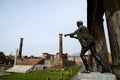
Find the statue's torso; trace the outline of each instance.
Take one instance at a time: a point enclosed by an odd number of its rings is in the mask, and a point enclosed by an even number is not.
[[[90,46],[90,44],[94,43],[94,38],[92,37],[93,36],[89,34],[89,30],[84,26],[79,27],[76,31],[76,34],[78,38],[79,42],[80,42],[82,47],[86,47]]]

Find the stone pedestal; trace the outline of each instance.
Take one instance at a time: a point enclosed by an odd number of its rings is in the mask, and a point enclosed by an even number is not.
[[[84,73],[80,73],[79,71],[78,76],[78,80],[116,80],[116,76],[114,74],[108,73],[102,73],[98,72]]]

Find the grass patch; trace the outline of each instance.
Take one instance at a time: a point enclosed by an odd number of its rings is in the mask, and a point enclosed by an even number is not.
[[[9,75],[4,76],[0,76],[0,80],[47,80],[48,76],[50,79],[51,80],[70,80],[76,73],[76,71],[77,73],[80,68],[80,66],[73,66],[71,67],[67,70],[63,71],[50,71],[40,70],[28,73],[12,73]]]

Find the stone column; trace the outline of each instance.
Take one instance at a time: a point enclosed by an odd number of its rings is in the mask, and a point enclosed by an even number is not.
[[[94,36],[96,40],[95,44],[96,42],[95,46],[96,50],[98,56],[102,58],[102,60],[104,63],[105,64],[109,66],[108,53],[106,42],[104,30],[103,26],[104,28],[103,23],[103,21],[99,21],[95,20],[93,26],[94,24]],[[98,65],[98,67],[99,67],[99,66]]]
[[[120,80],[120,0],[103,0],[104,7],[106,18],[108,31],[110,44],[112,59],[112,70],[113,74],[115,74],[117,78],[117,80]]]
[[[92,73],[92,71],[96,71],[96,63],[94,63],[93,58],[91,54],[91,52],[92,51],[88,50],[88,61],[89,69]]]
[[[120,20],[120,10],[113,12],[113,14],[112,15],[108,15],[107,11],[106,13],[106,17],[108,25],[107,27],[108,27],[109,38],[111,51],[112,59],[112,71],[115,75],[116,73],[116,75],[118,79],[119,80],[120,80],[120,22],[119,24]]]
[[[62,38],[63,34],[59,34],[59,50],[60,58],[62,58],[63,51],[63,47]]]
[[[95,49],[97,55],[102,58],[102,60],[104,63],[105,64],[109,66],[108,56],[108,52],[106,42],[103,23],[104,20],[103,19],[104,11],[103,4],[102,0],[87,0],[87,16],[88,24],[88,28],[90,32],[93,36],[95,39],[95,43],[94,48],[95,46],[94,50]],[[97,63],[98,69],[101,65],[98,63],[98,65]],[[104,71],[104,67],[102,70]]]
[[[22,50],[23,42],[23,38],[20,38],[20,43],[19,47],[18,58],[21,59],[22,55]]]

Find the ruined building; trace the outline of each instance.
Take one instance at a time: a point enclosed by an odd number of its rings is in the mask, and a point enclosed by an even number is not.
[[[49,69],[50,68],[58,69],[65,68],[66,68],[73,65],[77,64],[81,64],[81,58],[79,57],[68,56],[68,55],[67,53],[63,53],[63,45],[62,34],[59,34],[59,51],[60,52],[56,53],[56,55],[45,53],[42,54],[42,58],[38,57],[40,58],[30,57],[32,58],[24,57],[22,55],[22,50],[23,42],[23,38],[20,38],[20,42],[19,49],[16,50],[16,53],[14,62],[14,66],[6,71],[11,72],[19,72],[24,73],[35,70],[41,69],[45,68],[44,67]]]
[[[63,47],[62,34],[59,34],[59,51],[60,52],[56,53],[56,55],[49,54],[47,53],[43,53],[42,56],[45,60],[44,65],[46,66],[44,67],[51,68],[58,68],[56,69],[61,68],[65,68],[69,66],[75,65],[75,56],[73,60],[72,57],[70,59],[70,55],[69,57],[67,53],[64,54],[63,51]],[[81,57],[77,58],[76,57],[76,62],[81,60],[78,59]]]
[[[22,50],[23,42],[23,38],[20,38],[20,43],[19,50],[17,49],[14,62],[14,66],[6,71],[9,72],[13,72],[24,73],[32,71],[37,70],[43,69],[44,65],[43,67],[44,61],[44,59],[40,58],[23,58],[22,55]]]
[[[42,53],[42,58],[45,59],[44,65],[46,66],[44,67],[51,68],[61,68],[68,67],[74,65],[82,65],[82,62],[81,57],[77,56],[71,56],[66,53],[67,54],[62,54],[62,58],[60,57],[60,53],[56,53],[56,55],[51,54],[47,53]]]

